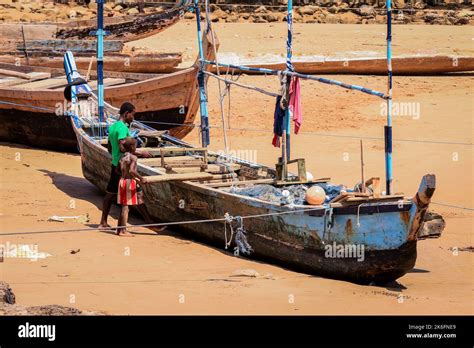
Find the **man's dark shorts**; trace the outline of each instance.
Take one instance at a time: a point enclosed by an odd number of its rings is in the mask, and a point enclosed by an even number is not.
[[[121,170],[120,169],[119,167],[118,171],[116,166],[112,165],[111,168],[111,172],[109,181],[106,190],[107,193],[116,194],[118,193],[118,188],[121,175],[117,172]]]

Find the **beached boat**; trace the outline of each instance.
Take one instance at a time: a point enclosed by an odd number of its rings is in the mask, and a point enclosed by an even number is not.
[[[64,96],[64,88],[68,83],[63,70],[0,64],[0,120],[3,124],[0,128],[0,140],[63,151],[77,151],[77,143],[68,118],[62,115],[67,108]],[[192,131],[194,121],[199,105],[199,93],[197,83],[198,63],[191,67],[177,72],[164,75],[152,75],[129,73],[110,72],[105,74],[105,100],[111,104],[118,106],[127,101],[132,103],[137,107],[136,119],[147,122],[153,127],[160,130],[169,130],[170,134],[180,139]],[[204,46],[205,54],[210,58],[214,57],[214,51],[207,42]],[[97,89],[97,82],[90,82],[90,88]],[[86,76],[87,72],[81,69],[82,76]]]
[[[474,71],[474,57],[466,56],[444,56],[440,55],[432,56],[420,56],[395,57],[392,60],[393,74],[398,75],[433,75],[450,73],[469,72]],[[347,74],[370,75],[386,75],[387,71],[387,64],[385,58],[350,58],[346,59],[332,58],[328,58],[315,61],[307,61],[297,60],[292,63],[296,71],[303,74]],[[284,70],[286,63],[251,63],[244,66],[257,69]],[[264,74],[259,70],[246,70],[245,73],[250,74]],[[230,70],[226,67],[220,67],[220,72],[224,73]],[[234,70],[239,71],[236,67]],[[216,71],[215,67],[212,71]]]
[[[182,53],[155,53],[151,52],[137,53],[118,53],[108,53],[104,58],[104,63],[108,71],[140,73],[151,73],[155,74],[162,73],[168,73],[176,71],[176,67],[182,62]],[[43,67],[47,67],[61,69],[63,65],[63,56],[66,51],[62,52],[52,53],[47,51],[35,52],[29,51],[27,58],[23,53],[1,55],[0,49],[0,63],[14,64],[22,66]],[[79,54],[76,54],[77,57],[76,62],[78,69],[87,70],[91,63],[92,55],[83,51]]]
[[[435,188],[435,177],[431,175],[424,176],[419,190],[412,199],[400,195],[382,196],[375,186],[371,195],[340,194],[329,203],[316,206],[272,202],[242,194],[237,187],[254,188],[290,189],[300,183],[279,182],[275,169],[210,152],[204,148],[196,148],[165,133],[154,131],[140,122],[135,122],[130,129],[144,131],[141,140],[146,143],[146,150],[153,154],[153,158],[139,159],[138,169],[141,174],[147,176],[149,184],[143,186],[145,194],[145,203],[152,217],[158,222],[174,222],[204,220],[212,220],[204,223],[178,224],[174,226],[189,235],[221,247],[229,244],[233,252],[238,244],[231,236],[229,226],[225,232],[225,216],[244,217],[243,225],[247,242],[252,249],[251,256],[317,275],[363,283],[378,282],[383,283],[397,279],[412,269],[415,265],[417,241],[423,226],[423,220]],[[109,178],[111,157],[107,150],[107,138],[98,136],[101,127],[96,115],[81,115],[80,109],[70,118],[80,146],[83,176],[104,192]],[[352,248],[353,258],[343,253],[339,256],[339,249],[363,246],[363,257]],[[316,185],[328,185],[328,178],[304,183],[306,188]],[[109,113],[108,123],[114,122],[113,109]],[[425,229],[423,238],[432,237],[433,233]],[[102,135],[107,131],[102,125]]]
[[[230,248],[232,252],[280,264],[290,268],[322,276],[362,283],[385,283],[398,279],[413,268],[416,260],[418,239],[440,236],[442,224],[423,224],[436,186],[434,175],[427,175],[422,179],[419,190],[411,199],[401,194],[385,195],[380,192],[380,178],[371,178],[362,185],[368,191],[344,189],[337,185],[332,185],[329,178],[308,180],[303,159],[298,159],[298,175],[289,174],[282,177],[281,162],[274,168],[211,152],[205,147],[195,147],[164,132],[154,131],[137,120],[131,126],[131,132],[137,134],[138,142],[154,157],[139,159],[138,170],[149,181],[143,187],[147,209],[154,221],[169,223],[188,235],[221,247]],[[96,108],[83,108],[82,104],[97,103],[97,97],[86,84],[75,86],[75,97],[71,114],[71,122],[80,147],[83,176],[101,190],[105,191],[110,173],[110,155],[107,149],[106,124],[99,121]],[[321,204],[312,205],[304,201],[289,201],[285,190],[296,193],[304,192],[314,186],[336,191]],[[116,121],[116,109],[105,103],[105,113],[108,126]],[[275,201],[270,195],[255,193],[267,191],[279,198]]]
[[[107,39],[119,39],[126,42],[133,41],[148,37],[156,34],[170,27],[179,21],[189,5],[189,0],[178,0],[172,8],[156,13],[110,17],[104,17],[104,29],[109,32]],[[38,23],[34,24],[24,23],[12,23],[0,25],[0,36],[7,39],[20,41],[34,39],[87,39],[94,40],[94,36],[91,36],[91,32],[96,30],[97,20],[74,20],[62,23]]]
[[[209,137],[205,75],[212,76],[206,69],[211,63],[203,55],[200,23],[199,19],[197,23],[201,63],[198,77],[200,97],[202,148],[195,147],[164,132],[154,131],[140,121],[133,122],[130,128],[140,146],[154,156],[138,159],[138,171],[147,178],[147,184],[143,185],[145,205],[154,220],[170,224],[191,236],[225,248],[230,247],[234,255],[248,255],[314,274],[361,283],[385,283],[398,279],[413,268],[416,261],[418,240],[433,237],[439,237],[444,225],[441,217],[435,222],[425,223],[430,202],[436,187],[435,176],[430,174],[423,177],[418,191],[410,199],[401,194],[391,194],[391,127],[386,125],[387,183],[386,193],[381,191],[380,178],[364,179],[363,155],[361,150],[362,181],[352,189],[342,185],[331,184],[329,178],[313,179],[307,173],[304,159],[289,159],[289,133],[282,132],[282,156],[274,168],[232,157],[227,154],[214,153],[208,150]],[[98,116],[97,107],[86,107],[92,103],[102,103],[85,82],[72,87],[71,123],[79,144],[84,177],[104,192],[109,180],[111,157],[107,149],[107,127],[117,120],[116,109],[108,104],[103,104],[105,114]],[[389,87],[389,96],[377,91],[328,79],[306,78],[363,92],[388,100],[389,112],[391,104],[391,83]],[[292,2],[288,1],[289,35],[287,69],[278,74],[289,76],[301,76],[291,70],[291,22]],[[297,163],[298,175],[290,173],[288,168],[289,163]],[[72,78],[81,76],[66,65],[66,70]],[[283,84],[283,95],[291,90],[286,80]],[[199,2],[195,0],[196,17],[199,18]],[[212,37],[212,30],[208,26],[205,37]],[[284,119],[289,120],[289,107]]]

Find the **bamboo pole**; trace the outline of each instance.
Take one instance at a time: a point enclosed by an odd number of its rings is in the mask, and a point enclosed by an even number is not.
[[[391,186],[393,178],[392,167],[392,32],[392,5],[391,0],[386,0],[387,16],[387,68],[388,72],[387,95],[387,124],[384,129],[385,147],[385,155],[386,177],[386,194],[390,195],[392,190]]]

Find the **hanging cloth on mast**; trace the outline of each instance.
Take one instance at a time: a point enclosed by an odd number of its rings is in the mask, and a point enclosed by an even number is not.
[[[274,136],[272,141],[273,147],[280,147],[281,145],[280,137],[283,137],[284,127],[285,110],[288,108],[289,102],[288,75],[278,72],[278,76],[280,81],[281,88],[280,93],[276,100],[274,115]]]
[[[297,135],[302,124],[302,118],[301,95],[301,89],[300,82],[298,77],[293,77],[290,83],[289,94],[290,94],[289,105],[290,110],[295,126],[294,133]]]
[[[282,137],[284,129],[284,120],[286,108],[289,108],[290,116],[294,122],[295,126],[294,134],[298,134],[300,128],[302,124],[301,90],[300,82],[298,77],[292,77],[288,85],[288,79],[290,78],[288,75],[279,73],[279,75],[281,86],[281,95],[277,97],[274,115],[274,136],[272,142],[273,146],[277,147],[281,147],[280,137]]]
[[[276,98],[276,102],[274,114],[274,136],[272,142],[273,146],[276,147],[280,147],[281,145],[280,138],[283,134],[284,126],[284,121],[285,111],[281,106],[282,95]]]

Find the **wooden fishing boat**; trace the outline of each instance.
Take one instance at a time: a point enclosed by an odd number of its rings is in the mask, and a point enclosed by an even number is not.
[[[19,31],[14,25],[10,24],[0,28],[0,62],[19,65],[38,66],[57,68],[63,68],[63,56],[68,51],[72,51],[77,58],[76,63],[79,69],[87,69],[92,57],[95,57],[97,43],[93,40],[57,39],[53,31],[42,25],[34,25],[28,28],[21,27]],[[124,46],[127,40],[123,39],[107,39],[104,43],[105,61],[108,71],[151,73],[164,73],[173,72],[175,67],[182,62],[182,53],[164,53]],[[13,29],[17,29],[16,35],[9,35]],[[38,32],[45,36],[44,38],[38,38]],[[31,30],[34,26],[38,30]]]
[[[273,168],[208,151],[208,132],[207,97],[203,77],[206,57],[200,53],[201,68],[199,82],[201,110],[202,148],[197,148],[164,132],[155,131],[138,121],[132,123],[130,128],[139,145],[154,157],[138,159],[138,170],[148,181],[143,187],[145,204],[152,218],[173,225],[191,236],[225,248],[230,246],[234,255],[248,255],[314,274],[361,283],[385,283],[398,279],[413,268],[416,261],[418,240],[429,237],[439,237],[443,223],[424,223],[432,196],[436,187],[435,176],[428,174],[423,177],[418,191],[411,199],[402,194],[382,194],[379,178],[363,179],[353,190],[332,185],[329,178],[308,179],[304,159],[289,159],[288,140],[283,132],[282,157]],[[104,104],[105,118],[97,115],[97,107],[87,107],[99,101],[87,83],[82,82],[72,88],[71,123],[79,144],[84,177],[105,192],[110,173],[111,157],[107,149],[107,127],[117,120],[115,109],[109,104]],[[298,175],[288,173],[288,163],[297,163]],[[288,1],[288,23],[291,23],[292,2]],[[80,76],[65,65],[71,79]],[[312,202],[312,190],[319,192],[319,199]],[[202,42],[200,25],[198,21],[199,48]],[[380,96],[380,92],[365,89],[364,92]],[[304,193],[304,200],[296,199],[300,194],[299,189]],[[199,19],[199,6],[196,0],[195,9]],[[266,189],[272,190],[272,196],[265,193]],[[386,149],[392,146],[389,137]],[[206,35],[213,35],[209,27]],[[286,74],[294,73],[287,69]]]
[[[63,115],[67,105],[64,96],[64,88],[68,82],[62,70],[39,67],[17,66],[0,63],[0,120],[2,124],[0,131],[0,140],[63,151],[77,151],[77,143],[68,118]],[[119,106],[126,101],[133,103],[137,107],[136,119],[147,122],[153,127],[160,130],[169,130],[170,134],[181,139],[192,130],[195,117],[199,106],[197,82],[198,64],[191,67],[177,72],[164,75],[148,75],[144,74],[109,72],[105,74],[105,100],[111,104]],[[210,58],[214,57],[214,51],[210,43],[206,41],[204,48],[205,54]],[[97,82],[90,82],[90,88],[96,89]],[[87,72],[81,69],[82,76],[86,76]]]
[[[172,222],[212,220],[204,223],[176,224],[176,228],[191,236],[221,247],[229,245],[232,251],[237,250],[239,242],[231,237],[229,226],[225,229],[226,222],[235,223],[228,216],[244,217],[242,226],[245,230],[246,245],[252,248],[251,256],[317,275],[361,283],[385,283],[399,278],[415,266],[417,243],[421,236],[424,218],[435,189],[435,176],[427,175],[423,179],[419,190],[412,199],[400,195],[382,196],[374,179],[367,183],[375,186],[372,194],[343,193],[327,204],[317,205],[298,205],[277,203],[247,196],[231,191],[231,187],[258,187],[263,185],[288,188],[302,183],[278,181],[276,169],[211,152],[204,148],[196,148],[164,132],[154,131],[140,122],[133,122],[131,132],[140,131],[139,138],[154,158],[139,159],[138,170],[150,182],[143,186],[146,205],[151,216],[158,222]],[[98,122],[97,115],[82,112],[80,100],[70,119],[80,147],[83,176],[104,192],[109,178],[111,157],[107,150],[107,138],[98,136],[100,128],[105,135],[105,125]],[[328,247],[364,246],[363,260],[351,257],[328,256]],[[329,178],[304,182],[305,187],[326,183]],[[106,104],[109,124],[115,121],[113,109]],[[435,236],[425,225],[423,238]]]
[[[179,21],[189,5],[189,1],[185,0],[178,0],[174,7],[160,12],[147,14],[121,16],[117,17],[105,17],[104,29],[110,33],[106,39],[119,39],[125,42],[134,41],[154,35],[170,27]],[[17,23],[4,24],[0,25],[0,37],[21,41],[25,39],[87,39],[94,40],[90,33],[96,29],[97,20],[75,20],[62,23],[39,23],[35,24]]]
[[[152,53],[108,53],[104,58],[104,63],[108,71],[140,73],[151,73],[155,74],[162,73],[168,73],[176,71],[176,67],[182,62],[182,53]],[[63,65],[63,56],[64,52],[51,53],[46,51],[40,52],[32,52],[30,51],[27,58],[23,53],[0,55],[0,63],[14,64],[22,66],[43,67],[47,67],[61,69]],[[91,62],[93,55],[83,52],[77,55],[76,62],[78,69],[87,70]]]
[[[424,175],[418,191],[411,199],[401,194],[383,195],[380,190],[380,178],[372,178],[364,182],[365,189],[341,190],[335,196],[321,204],[313,205],[288,200],[285,193],[276,201],[264,195],[247,194],[238,187],[260,190],[264,187],[293,190],[296,185],[304,190],[316,185],[329,185],[329,178],[308,180],[304,160],[298,158],[298,175],[282,175],[281,162],[272,168],[193,146],[164,132],[155,130],[136,120],[129,126],[142,148],[154,157],[138,159],[138,170],[149,182],[143,186],[145,204],[152,218],[158,222],[171,223],[188,235],[221,247],[230,247],[233,253],[248,255],[314,274],[361,283],[385,283],[398,279],[414,267],[417,254],[417,243],[420,238],[439,237],[443,224],[424,224],[428,208],[436,187],[434,175]],[[117,120],[115,108],[105,103],[105,120],[99,120],[96,107],[86,107],[92,103],[97,103],[97,97],[86,83],[74,87],[73,102],[70,114],[72,126],[80,148],[83,176],[104,192],[109,180],[111,157],[107,149],[107,127]],[[73,70],[72,77],[80,77]]]
[[[467,72],[474,71],[474,57],[466,56],[408,56],[406,57],[394,57],[392,60],[393,74],[398,75],[433,75],[449,73]],[[294,61],[293,65],[296,71],[303,74],[347,74],[370,75],[386,75],[387,71],[387,63],[385,58],[365,58],[335,59],[329,58],[316,61]],[[275,70],[284,70],[285,63],[255,63],[245,65],[252,68],[261,68]],[[258,74],[261,72],[255,71],[246,71],[247,74]],[[224,73],[229,70],[224,67],[220,67],[220,71]]]

